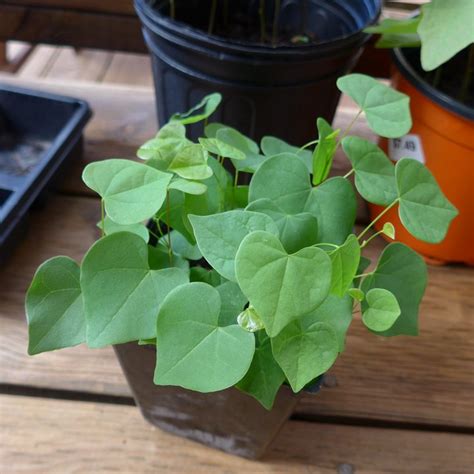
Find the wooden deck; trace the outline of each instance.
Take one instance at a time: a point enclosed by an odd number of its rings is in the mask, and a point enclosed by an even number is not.
[[[81,347],[30,357],[26,353],[27,332],[24,311],[24,293],[38,264],[51,256],[62,254],[80,260],[85,251],[98,236],[95,224],[99,218],[99,202],[80,181],[81,169],[88,162],[109,157],[133,157],[139,144],[154,135],[157,129],[148,57],[81,49],[78,55],[71,49],[40,46],[35,48],[15,71],[1,74],[0,80],[83,98],[89,102],[95,114],[87,128],[83,160],[74,163],[67,177],[43,208],[32,213],[28,235],[0,272],[0,473],[99,473],[106,472],[135,473],[358,473],[472,473],[474,464],[474,355],[473,351],[474,327],[473,269],[458,267],[429,267],[429,286],[421,311],[421,337],[415,338],[401,337],[387,340],[370,335],[356,322],[351,329],[345,352],[329,375],[321,394],[305,396],[264,459],[258,462],[243,460],[164,433],[147,424],[133,405],[129,389],[111,349],[91,350]],[[344,98],[335,122],[342,127],[352,116],[351,103]],[[348,167],[340,155],[336,170],[342,174]],[[362,121],[358,132],[370,136]],[[364,209],[361,205],[359,216],[364,219]]]

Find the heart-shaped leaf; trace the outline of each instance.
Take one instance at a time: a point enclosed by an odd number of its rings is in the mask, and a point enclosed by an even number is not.
[[[160,244],[164,246],[168,246],[169,240],[171,240],[171,247],[174,254],[178,254],[187,259],[192,260],[199,260],[203,257],[197,245],[189,243],[189,242],[182,234],[177,231],[173,230],[169,238],[168,234],[164,235],[159,241]]]
[[[278,229],[272,219],[263,214],[254,212],[239,210],[234,210],[222,213],[206,216],[201,216],[191,215],[189,216],[199,248],[204,257],[212,266],[216,270],[224,277],[229,280],[235,281],[235,275],[234,262],[237,251],[244,237],[250,233],[257,230],[264,230],[270,232],[275,235],[278,235]]]
[[[157,321],[157,362],[154,379],[156,385],[176,385],[201,392],[211,392],[225,389],[235,384],[244,377],[250,366],[255,348],[255,336],[245,331],[237,325],[222,326],[219,321],[221,309],[221,297],[216,289],[204,283],[190,283],[175,289],[166,297],[159,310]]]
[[[366,295],[366,308],[362,316],[363,323],[370,329],[376,332],[386,331],[391,328],[400,315],[401,311],[397,299],[390,291],[379,288],[372,288]]]
[[[397,189],[395,179],[395,167],[382,150],[375,144],[367,140],[357,137],[350,136],[343,139],[342,144],[344,150],[352,165],[355,172],[355,184],[357,189],[364,199],[372,203],[387,206],[391,204],[397,197]]]
[[[394,294],[400,307],[401,314],[391,328],[378,334],[385,336],[393,336],[402,334],[409,335],[418,335],[418,309],[426,287],[427,279],[426,265],[421,257],[413,250],[401,243],[391,243],[385,248],[380,257],[377,267],[374,272],[363,280],[361,288],[365,293],[374,288],[383,288]],[[368,307],[365,300],[362,304],[363,313]]]
[[[381,83],[369,76],[358,74],[350,74],[337,79],[337,87],[355,101],[365,113],[367,121],[372,130],[379,135],[389,138],[394,138],[402,136],[408,133],[411,128],[412,124],[409,106],[409,97]]]
[[[268,158],[259,168],[251,180],[249,191],[249,203],[265,198],[270,200],[285,212],[289,214],[296,214],[302,212],[311,191],[311,187],[309,177],[309,173],[305,165],[292,154],[285,153]]]
[[[247,302],[247,299],[236,282],[226,281],[214,287],[219,291],[221,299],[221,309],[219,317],[219,324],[222,326],[226,326],[238,323],[238,317]]]
[[[79,267],[75,261],[67,257],[60,256],[47,260],[37,269],[26,296],[26,309],[29,339],[28,348],[28,354],[32,355],[44,352],[77,345],[85,342],[85,321],[80,283],[79,284],[80,271]]]
[[[289,253],[293,253],[303,248],[311,246],[318,242],[318,224],[317,220],[313,215],[309,213],[287,214],[269,199],[260,199],[251,203],[247,208],[247,210],[263,213],[271,217],[278,227],[280,239],[285,249]]]
[[[159,129],[157,134],[157,138],[165,139],[172,138],[185,138],[186,134],[186,130],[185,126],[181,123],[177,122],[169,122]]]
[[[422,6],[422,17],[418,29],[418,33],[421,39],[421,61],[423,69],[427,71],[433,70],[443,64],[459,52],[474,42],[474,27],[473,23],[474,15],[474,2],[471,0],[456,0],[456,2],[447,2],[444,0],[432,0],[431,2]]]
[[[212,169],[207,165],[208,155],[206,150],[199,144],[193,144],[182,148],[176,155],[167,169],[174,172],[183,178],[194,180],[202,180],[212,176]]]
[[[104,226],[100,220],[97,225],[101,230],[103,226],[103,228],[105,235],[109,235],[113,233],[122,232],[128,232],[133,233],[139,236],[147,243],[149,239],[149,234],[148,230],[144,224],[140,223],[127,225],[123,225],[115,223],[109,216],[106,216],[104,220]]]
[[[319,138],[319,141],[312,156],[312,170],[313,177],[312,179],[313,185],[318,185],[326,179],[330,172],[337,147],[337,136],[340,130],[334,130],[326,120],[322,118],[317,118],[317,126]]]
[[[188,124],[192,124],[206,119],[216,110],[220,103],[222,99],[222,95],[218,93],[214,93],[204,97],[199,103],[184,113],[177,113],[171,116],[170,122],[178,122],[184,125]]]
[[[285,379],[285,375],[273,357],[270,339],[266,336],[263,341],[256,347],[253,359],[250,367],[244,378],[237,384],[237,388],[258,400],[267,410],[271,410],[277,393]]]
[[[264,136],[261,141],[261,148],[264,155],[269,157],[284,153],[289,153],[295,155],[304,163],[307,168],[309,172],[312,172],[312,155],[311,151],[305,149],[301,149],[295,146],[291,145],[280,139],[272,136]]]
[[[138,223],[150,218],[159,210],[165,199],[168,185],[172,177],[171,174],[162,172],[140,163],[122,159],[111,159],[102,161],[90,163],[84,170],[82,178],[86,185],[98,193],[103,199],[106,212],[114,222],[125,225]]]
[[[211,270],[198,266],[194,266],[190,268],[190,282],[199,282],[206,283],[216,288],[222,285],[224,281],[220,274],[215,271],[216,270],[211,269]]]
[[[180,150],[187,146],[191,146],[192,142],[184,137],[176,137],[170,136],[166,138],[160,138],[156,137],[144,143],[137,151],[137,156],[143,160],[147,160],[146,164],[161,171],[166,171],[172,161]]]
[[[265,324],[266,333],[272,337],[277,335],[282,329],[294,319],[315,309],[326,297],[329,291],[331,276],[331,263],[329,258],[323,250],[313,247],[306,248],[290,255],[285,250],[283,246],[276,236],[268,232],[256,231],[246,236],[241,243],[235,259],[235,269],[237,280],[243,292],[247,297]]]
[[[234,159],[237,160],[244,160],[246,156],[245,153],[234,147],[216,138],[199,138],[199,143],[209,152],[221,157]]]
[[[441,242],[444,238],[451,222],[458,213],[455,207],[449,202],[440,189],[435,179],[427,168],[417,160],[409,159],[403,159],[397,162],[395,169],[400,204],[399,209],[399,216],[404,226],[412,235],[426,242],[435,243]]]
[[[104,237],[95,243],[87,253],[82,264],[81,279],[87,326],[87,342],[90,347],[101,347],[111,344],[118,344],[141,339],[149,339],[155,337],[155,322],[159,307],[165,296],[174,288],[188,281],[187,272],[176,268],[169,268],[161,270],[151,270],[148,261],[148,249],[146,243],[137,235],[125,232],[120,232]]]
[[[419,36],[417,32],[421,17],[419,16],[414,18],[398,19],[384,19],[379,25],[368,27],[364,31],[368,33],[375,33],[383,35],[377,40],[376,47],[384,48],[418,47],[421,45]]]
[[[188,179],[174,178],[169,185],[169,189],[175,189],[183,192],[187,194],[200,195],[207,191],[207,186],[201,182],[186,180]]]
[[[357,203],[355,193],[353,187],[349,181],[341,177],[334,177],[322,183],[311,191],[304,206],[304,211],[311,213],[317,219],[318,225],[318,240],[322,243],[331,243],[339,245],[343,244],[348,236],[352,231],[355,223]]]
[[[350,287],[356,274],[360,259],[360,246],[356,236],[354,234],[350,234],[343,245],[332,251],[329,254],[332,264],[332,275],[330,292],[342,297]]]
[[[322,322],[316,322],[306,327],[300,320],[293,322],[284,328],[276,337],[271,340],[273,355],[285,374],[292,389],[296,394],[315,378],[324,373],[332,366],[338,355],[338,341],[334,331],[330,325]]]

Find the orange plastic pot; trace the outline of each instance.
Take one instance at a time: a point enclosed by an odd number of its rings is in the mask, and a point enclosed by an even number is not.
[[[446,196],[458,210],[459,214],[453,221],[445,239],[440,244],[429,244],[416,239],[405,230],[398,217],[398,209],[392,208],[375,226],[379,231],[387,220],[395,225],[396,231],[396,240],[403,242],[430,260],[441,263],[459,262],[474,265],[474,109],[455,101],[432,87],[421,78],[407,59],[407,54],[419,54],[415,49],[410,52],[394,50],[394,60],[393,87],[410,96],[410,106],[413,119],[413,126],[409,134],[399,140],[382,140],[381,145],[393,161],[405,157],[415,158],[424,163],[434,176]],[[379,206],[369,205],[371,217],[375,217],[384,209]]]

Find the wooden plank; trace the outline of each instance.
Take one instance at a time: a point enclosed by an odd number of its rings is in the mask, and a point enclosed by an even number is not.
[[[13,39],[27,42],[66,45],[77,47],[138,52],[146,52],[139,21],[136,16],[114,15],[56,8],[41,8],[21,6],[5,5],[3,2],[0,6],[0,41]]]
[[[38,45],[19,69],[15,75],[15,83],[20,84],[24,79],[28,80],[42,78],[46,76],[49,70],[59,53],[59,48],[54,46],[44,45]]]
[[[124,53],[115,53],[105,74],[102,80],[104,83],[119,84],[125,84],[135,86],[153,87],[153,82],[150,59],[149,55]]]
[[[429,266],[429,286],[421,310],[421,335],[417,338],[402,337],[386,339],[372,335],[356,319],[349,332],[346,350],[330,373],[327,384],[319,394],[304,396],[297,410],[297,414],[304,417],[335,416],[417,423],[446,425],[456,427],[474,427],[474,401],[471,396],[474,391],[472,340],[474,336],[472,285],[474,270],[461,267],[437,267]],[[52,198],[43,210],[34,213],[27,238],[19,247],[0,273],[0,359],[5,360],[0,369],[0,383],[4,383],[69,390],[78,390],[111,395],[129,395],[128,391],[111,351],[88,350],[82,347],[31,357],[26,356],[27,335],[24,317],[24,294],[36,268],[42,261],[55,255],[67,255],[80,261],[85,251],[98,235],[95,225],[100,216],[97,199],[57,196]],[[374,241],[371,254],[379,252],[384,242],[380,239]]]
[[[25,6],[48,7],[54,7],[67,10],[67,9],[80,10],[94,12],[112,13],[122,15],[134,15],[133,0],[103,0],[99,1],[95,0],[3,0],[4,4],[17,6],[20,5]]]
[[[23,397],[2,396],[0,400],[2,436],[0,455],[2,471],[10,473],[119,472],[158,473],[274,473],[289,474],[306,472],[315,474],[344,473],[386,473],[409,472],[413,474],[451,473],[464,474],[471,473],[474,460],[473,437],[468,435],[368,428],[316,423],[290,422],[286,424],[261,461],[252,461],[236,457],[166,433],[147,424],[141,417],[136,407]]]
[[[90,81],[100,82],[106,73],[112,59],[113,53],[104,51],[85,49],[76,50],[71,47],[60,47],[59,52],[47,73],[43,77],[52,80],[56,80],[63,81],[67,80]]]

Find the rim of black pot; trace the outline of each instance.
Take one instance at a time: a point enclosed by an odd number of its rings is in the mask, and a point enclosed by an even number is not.
[[[210,35],[203,31],[178,20],[173,20],[169,16],[159,13],[157,9],[150,7],[148,0],[134,0],[135,8],[142,22],[155,33],[157,27],[164,29],[182,37],[192,43],[202,43],[215,48],[224,49],[230,52],[264,55],[271,57],[279,57],[286,54],[292,56],[302,56],[318,54],[328,54],[354,44],[364,44],[373,36],[362,31],[369,26],[376,23],[381,13],[382,5],[382,0],[374,0],[376,11],[373,16],[359,29],[347,35],[313,44],[276,46],[251,42],[240,41],[233,39],[228,39],[214,35]]]
[[[404,53],[404,49],[400,48],[395,48],[392,52],[392,59],[397,68],[402,74],[416,89],[439,105],[454,113],[470,120],[474,120],[474,109],[446,94],[440,91],[428,83],[412,66]],[[421,48],[414,48],[419,51]]]

